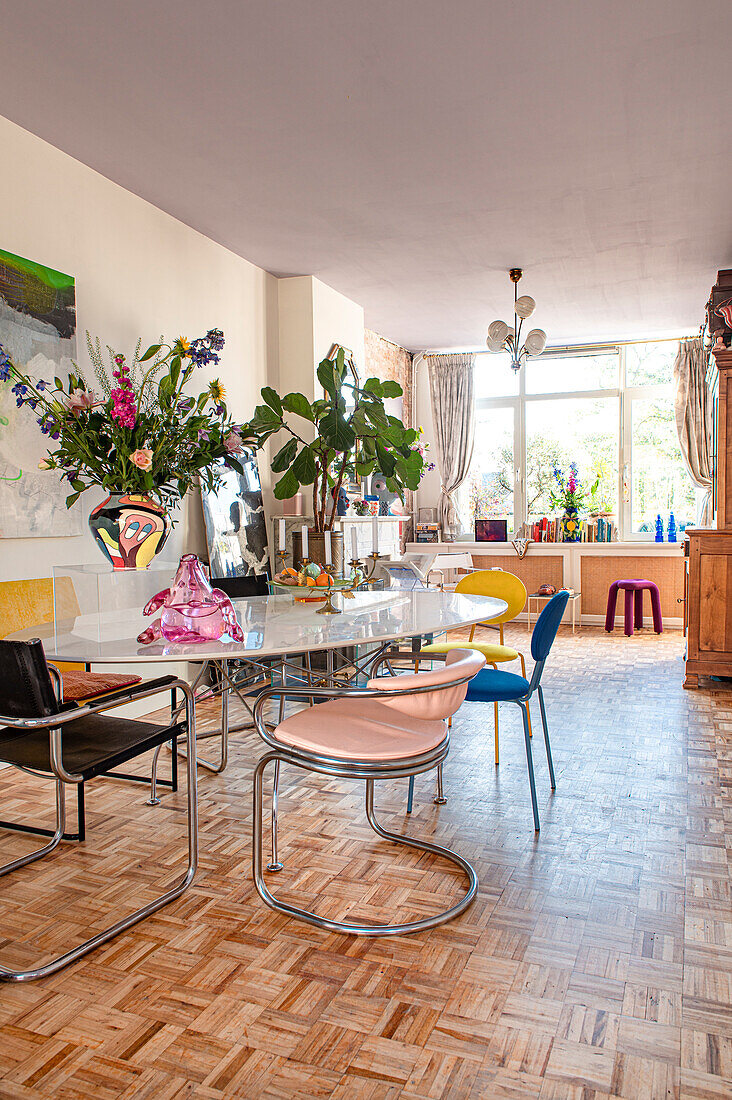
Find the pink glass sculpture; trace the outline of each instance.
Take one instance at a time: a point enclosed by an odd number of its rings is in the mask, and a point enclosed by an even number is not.
[[[244,635],[230,600],[222,590],[212,588],[196,555],[189,554],[182,557],[172,586],[156,594],[144,608],[144,615],[150,615],[163,606],[163,613],[136,639],[142,644],[149,644],[161,636],[173,643],[196,643],[219,639],[226,633],[235,641],[244,641]]]

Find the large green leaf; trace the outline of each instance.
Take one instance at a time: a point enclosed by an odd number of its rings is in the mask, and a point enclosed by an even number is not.
[[[254,431],[271,430],[275,430],[281,425],[281,419],[271,408],[266,405],[260,405],[255,408],[254,415],[250,425]]]
[[[290,468],[284,475],[274,486],[274,495],[276,499],[281,500],[288,499],[298,493],[299,485],[297,478]]]
[[[317,377],[326,393],[333,397],[339,392],[340,388],[341,378],[337,363],[328,359],[324,359],[319,365],[317,369]]]
[[[288,469],[291,465],[297,453],[297,448],[298,444],[296,439],[292,438],[279,450],[272,460],[271,465],[272,472],[280,473]]]
[[[292,471],[301,485],[311,485],[315,480],[317,470],[315,458],[311,447],[307,446],[302,448],[292,464]]]
[[[283,404],[275,390],[270,387],[264,387],[261,391],[261,395],[267,406],[275,412],[279,418],[281,418],[283,409]]]
[[[307,398],[301,393],[293,392],[286,395],[282,398],[282,406],[287,411],[300,416],[312,422],[314,418],[313,408]]]
[[[393,456],[381,442],[377,438],[376,445],[376,452],[379,468],[386,477],[391,477],[394,475],[396,463]]]
[[[382,383],[382,396],[385,398],[397,398],[403,395],[403,389],[400,384],[393,380],[387,380]]]
[[[362,388],[364,391],[378,398],[382,398],[383,394],[383,385],[381,381],[374,377],[370,377],[365,380]]]
[[[329,448],[340,453],[347,451],[354,447],[356,440],[356,435],[338,409],[332,408],[320,421],[320,433]]]

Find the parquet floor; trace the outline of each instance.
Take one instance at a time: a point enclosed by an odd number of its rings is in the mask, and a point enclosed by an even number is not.
[[[559,787],[552,797],[540,743],[534,748],[543,832],[533,833],[518,711],[502,708],[503,756],[499,770],[492,764],[492,707],[467,704],[456,718],[446,774],[448,805],[434,806],[432,778],[420,778],[412,821],[405,819],[406,781],[380,785],[377,802],[384,821],[451,843],[475,863],[481,883],[478,900],[460,919],[419,937],[361,940],[328,934],[272,913],[261,904],[250,882],[251,764],[260,750],[250,734],[235,735],[230,767],[222,777],[200,773],[201,867],[193,888],[178,902],[78,964],[46,982],[0,988],[0,1098],[169,1099],[173,1097],[364,1100],[501,1100],[718,1099],[732,1097],[732,800],[732,694],[728,688],[683,692],[680,634],[613,636],[586,627],[578,636],[561,633],[544,676]],[[89,840],[2,880],[0,887],[0,958],[19,965],[88,936],[90,928],[148,897],[183,865],[183,797],[166,795],[160,808],[145,807],[145,790],[100,780],[89,789]],[[332,913],[412,916],[449,903],[459,884],[451,871],[429,857],[392,850],[367,828],[357,785],[287,772],[283,778],[281,892]],[[3,770],[0,785],[3,816],[37,813],[51,796],[42,781]],[[30,839],[2,833],[3,859],[29,849]],[[506,641],[526,646],[526,630],[516,626]]]

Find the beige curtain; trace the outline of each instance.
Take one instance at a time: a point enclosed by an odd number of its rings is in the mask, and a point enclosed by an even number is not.
[[[474,388],[474,373],[475,355],[470,352],[427,356],[433,420],[436,458],[442,482],[438,513],[444,534],[455,534],[459,525],[459,518],[453,495],[465,479],[469,471],[473,451],[475,411]]]
[[[701,526],[708,526],[712,520],[712,439],[711,406],[706,379],[708,357],[700,337],[680,342],[673,369],[675,388],[675,416],[680,445],[684,462],[695,487],[706,491],[699,512],[698,521]]]

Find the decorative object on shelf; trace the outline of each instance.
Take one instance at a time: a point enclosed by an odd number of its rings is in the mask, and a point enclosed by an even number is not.
[[[670,543],[677,543],[677,528],[674,513],[670,512],[667,531],[667,541]]]
[[[388,516],[390,513],[390,508],[393,503],[398,498],[398,494],[389,490],[385,476],[376,471],[371,478],[371,496],[375,496],[377,501],[377,514],[380,516]]]
[[[551,583],[543,583],[537,588],[536,595],[545,596],[551,596],[555,594],[557,590],[555,585]]]
[[[3,538],[75,536],[83,532],[83,516],[65,508],[65,494],[63,485],[43,472],[46,447],[34,419],[18,408],[17,398],[23,395],[14,387],[17,381],[10,368],[15,363],[25,375],[36,379],[43,375],[52,377],[72,368],[76,352],[75,282],[74,277],[0,249],[0,512]]]
[[[284,430],[290,437],[270,462],[273,472],[284,475],[273,486],[276,499],[287,499],[304,486],[311,487],[315,533],[332,530],[337,512],[337,503],[342,485],[354,476],[367,477],[378,467],[386,479],[388,488],[403,500],[407,490],[415,490],[419,485],[424,465],[423,455],[412,447],[419,437],[415,429],[407,429],[399,419],[387,413],[384,400],[403,395],[399,383],[369,378],[361,385],[354,367],[347,367],[344,349],[339,347],[333,359],[325,359],[318,365],[317,376],[326,396],[311,402],[302,393],[290,393],[281,397],[269,386],[260,391],[265,404],[256,407],[253,419],[242,429],[258,450],[274,434]],[[315,439],[307,442],[302,428],[292,426],[292,418],[298,417],[315,428]],[[328,508],[328,490],[332,485],[337,489]]]
[[[512,545],[519,559],[523,560],[527,553],[532,540],[524,537],[512,540]]]
[[[35,380],[19,368],[0,345],[0,381],[14,380],[13,390],[19,406],[26,406],[35,413],[40,430],[54,445],[41,465],[46,470],[58,470],[72,491],[65,500],[69,509],[90,486],[100,486],[110,493],[150,498],[165,510],[178,502],[197,478],[209,491],[219,483],[224,466],[244,473],[238,458],[248,439],[227,412],[225,389],[216,378],[195,398],[184,391],[196,368],[218,364],[225,339],[219,329],[211,329],[205,336],[190,342],[181,337],[170,344],[159,342],[140,354],[141,340],[130,364],[124,355],[108,347],[110,367],[105,366],[100,340],[87,336],[87,345],[94,373],[94,384],[72,360],[66,384],[57,376],[53,381]]]
[[[475,519],[475,542],[507,542],[507,537],[508,523],[507,519],[488,518],[488,519]]]
[[[358,500],[353,503],[354,510],[357,516],[364,517],[370,514],[370,509],[369,502],[365,500]]]
[[[98,545],[115,570],[130,569],[146,569],[152,560],[164,547],[172,526],[170,517],[164,507],[144,494],[129,494],[114,492],[91,512],[89,519],[89,527]]]
[[[336,504],[336,513],[338,517],[344,517],[347,513],[350,501],[345,488],[341,486],[338,492]],[[336,494],[335,486],[331,491],[332,496],[335,498]]]
[[[188,554],[182,557],[171,587],[156,594],[144,608],[143,614],[149,616],[162,607],[164,611],[136,639],[142,644],[149,644],[161,637],[171,642],[184,644],[209,642],[227,635],[234,641],[244,642],[244,635],[230,600],[220,589],[212,588],[196,555]]]
[[[655,526],[655,542],[660,543],[664,542],[664,528],[663,521],[660,514],[657,514]]]
[[[579,517],[579,510],[584,507],[588,499],[594,498],[599,484],[599,476],[588,492],[582,487],[576,463],[572,462],[569,471],[569,475],[565,476],[564,471],[557,466],[554,467],[553,474],[557,489],[551,491],[551,503],[556,508],[560,508],[564,511],[561,520],[562,540],[566,542],[576,542],[581,540],[581,523]]]
[[[490,351],[495,353],[505,351],[510,355],[510,364],[513,371],[518,371],[528,356],[537,357],[544,351],[547,339],[546,333],[541,329],[533,329],[527,334],[523,346],[520,346],[521,330],[524,321],[533,314],[536,306],[534,299],[527,295],[519,297],[517,293],[518,283],[523,273],[521,268],[510,269],[509,276],[514,286],[514,316],[513,327],[500,320],[493,321],[489,326],[486,343]]]

